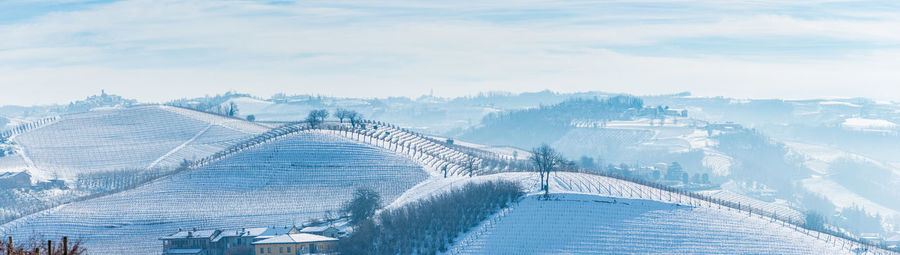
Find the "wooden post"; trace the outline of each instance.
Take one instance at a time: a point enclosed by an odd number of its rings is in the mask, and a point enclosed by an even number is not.
[[[52,255],[52,251],[53,249],[52,244],[52,240],[48,240],[47,245],[47,249],[48,247],[47,253],[48,255]]]
[[[12,236],[10,236],[8,237],[7,250],[7,255],[11,255],[12,254],[13,246],[13,240]]]
[[[63,248],[62,246],[63,251],[63,255],[68,255],[68,250],[67,237],[65,236],[63,236],[62,240]]]

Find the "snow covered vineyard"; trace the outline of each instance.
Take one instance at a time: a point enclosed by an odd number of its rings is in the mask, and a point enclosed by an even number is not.
[[[745,215],[737,211],[719,210],[714,208],[685,206],[648,200],[618,199],[582,194],[555,194],[550,201],[540,200],[538,195],[527,197],[512,209],[504,212],[504,216],[493,219],[473,232],[451,250],[450,254],[643,254],[652,253],[685,254],[853,254],[850,250],[829,244],[825,241],[763,218]]]
[[[332,130],[336,134],[351,138],[399,153],[421,163],[434,174],[441,175],[446,171],[446,176],[469,176],[511,171],[521,171],[530,166],[523,160],[516,160],[491,152],[479,149],[445,143],[429,136],[404,129],[383,122],[366,121],[367,127],[360,129],[350,129],[342,125],[327,125],[320,128]]]
[[[531,195],[518,204],[493,216],[458,239],[448,254],[616,254],[669,253],[718,254],[854,254],[854,250],[868,250],[863,254],[894,254],[889,252],[825,234],[807,230],[767,216],[735,209],[682,194],[670,192],[619,179],[589,174],[561,172],[551,178],[550,192],[553,198],[549,201],[538,200],[538,177],[531,172],[489,174],[473,177],[432,178],[423,182],[406,192],[388,207],[395,208],[426,197],[460,187],[467,183],[494,180],[508,180],[520,182]],[[717,247],[724,244],[730,247]]]
[[[0,164],[7,168],[26,167],[35,171],[37,175],[54,176],[61,178],[73,177],[77,174],[112,170],[135,169],[145,169],[176,166],[183,159],[194,159],[204,157],[219,151],[231,145],[268,130],[268,128],[252,123],[174,107],[153,105],[121,109],[99,110],[81,114],[65,115],[54,121],[11,136],[11,140],[22,148],[15,157],[3,157],[0,161],[22,162],[21,167],[10,164]]]
[[[0,227],[0,232],[22,239],[36,232],[49,237],[64,235],[83,239],[87,248],[98,254],[158,254],[163,250],[158,239],[180,228],[193,228],[210,229],[262,225],[291,226],[312,218],[322,217],[328,210],[337,210],[342,202],[346,201],[354,188],[362,186],[372,187],[390,201],[427,177],[419,164],[390,152],[342,137],[333,135],[331,131],[307,130],[280,136],[272,141],[244,149],[237,153],[196,169],[168,176],[134,189],[98,198],[66,205],[13,221]]]
[[[22,239],[36,233],[52,239],[63,235],[83,239],[90,251],[102,254],[159,254],[162,248],[157,238],[181,228],[215,229],[265,225],[278,226],[295,225],[338,209],[356,186],[374,187],[393,208],[469,183],[498,179],[519,181],[533,195],[537,190],[537,174],[523,171],[527,164],[478,149],[449,145],[443,141],[383,123],[367,121],[364,128],[351,128],[347,125],[327,123],[315,129],[300,123],[289,123],[267,131],[261,125],[259,131],[240,140],[232,139],[192,163],[188,169],[122,192],[61,206],[0,225],[0,233]],[[726,206],[724,202],[618,177],[568,172],[553,173],[550,187],[555,199],[549,201],[537,200],[532,196],[492,217],[459,239],[451,251],[455,254],[482,253],[687,253],[844,254],[867,248],[867,254],[889,254],[882,251],[843,239],[799,228],[789,223],[776,220],[755,208],[752,213]],[[152,161],[148,167],[186,150],[214,128],[237,130],[255,124],[178,108],[154,106],[136,109],[160,109],[201,121],[200,130],[177,145]],[[24,136],[63,123],[64,119],[19,135]],[[131,148],[145,145],[135,138],[124,143]],[[209,141],[227,138],[212,136]],[[111,135],[110,144],[118,144]],[[101,130],[94,135],[103,138]]]

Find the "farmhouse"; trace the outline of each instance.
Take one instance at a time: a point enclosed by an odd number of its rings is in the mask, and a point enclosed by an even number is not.
[[[177,232],[168,236],[160,238],[164,243],[164,248],[163,255],[208,255],[211,247],[213,238],[222,232],[219,230],[194,230],[184,231],[180,230]]]
[[[247,228],[223,230],[220,234],[213,239],[212,243],[212,247],[209,254],[223,254],[230,250],[243,250],[249,253],[252,249],[251,242],[262,240],[283,234],[294,233],[299,233],[295,227],[263,227],[261,228]]]
[[[310,234],[304,233],[299,233],[295,234],[287,234],[274,237],[252,243],[254,247],[254,251],[256,255],[267,254],[295,254],[318,253],[330,253],[336,251],[338,239],[334,238]]]
[[[336,238],[340,233],[336,227],[321,227],[303,228],[314,233],[333,235],[333,237],[325,236],[309,233],[302,233],[295,227],[262,227],[260,228],[249,228],[218,230],[194,230],[185,231],[180,229],[176,233],[160,238],[164,243],[163,255],[187,254],[196,255],[246,254],[294,254],[303,253],[330,252],[336,250]]]
[[[300,229],[299,233],[305,233],[323,236],[335,238],[341,238],[348,234],[347,233],[351,232],[351,228],[348,221],[340,221],[325,225],[316,225],[310,226]]]

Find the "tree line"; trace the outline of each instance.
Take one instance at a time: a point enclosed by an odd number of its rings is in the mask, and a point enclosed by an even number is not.
[[[345,118],[350,123],[352,127],[363,127],[363,115],[355,111],[339,108],[334,111],[333,116],[337,118],[340,123],[344,123]],[[330,115],[328,111],[324,109],[318,109],[310,111],[304,122],[308,123],[310,127],[315,128],[319,127],[323,123],[325,122]]]
[[[353,199],[347,205],[344,210],[351,215],[351,223],[354,227],[353,233],[347,238],[341,240],[340,248],[342,254],[436,254],[440,252],[446,252],[457,237],[474,227],[491,215],[519,200],[524,194],[522,187],[515,181],[489,181],[482,183],[470,183],[460,188],[411,203],[398,208],[386,209],[376,216],[374,202],[373,191],[357,191]]]

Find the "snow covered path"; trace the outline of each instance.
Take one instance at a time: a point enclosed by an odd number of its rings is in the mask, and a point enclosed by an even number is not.
[[[174,148],[173,149],[162,156],[158,158],[150,164],[147,168],[148,170],[151,169],[164,159],[177,152],[182,149],[202,135],[206,133],[213,125],[214,124],[209,124],[208,126],[186,141],[180,145]]]

